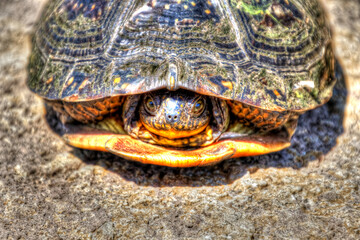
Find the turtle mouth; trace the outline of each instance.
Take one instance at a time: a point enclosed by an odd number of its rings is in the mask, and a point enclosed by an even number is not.
[[[184,148],[184,147],[188,148],[201,147],[209,145],[215,141],[220,135],[220,132],[216,132],[213,126],[209,125],[205,125],[203,128],[197,129],[201,131],[199,131],[195,134],[184,137],[178,138],[171,138],[171,132],[169,133],[170,137],[166,137],[144,129],[142,135],[148,135],[151,139],[142,139],[142,141],[152,144],[172,148]]]
[[[196,129],[186,130],[178,130],[171,127],[165,130],[166,129],[161,129],[161,130],[153,128],[152,126],[146,125],[142,122],[142,124],[146,130],[159,137],[163,137],[169,139],[180,139],[198,135],[198,134],[202,133],[205,129],[208,129],[209,121],[207,123],[200,127]]]
[[[161,146],[148,143],[130,136],[120,127],[121,125],[116,118],[107,118],[96,126],[92,125],[82,125],[64,124],[65,131],[62,136],[66,143],[74,147],[91,150],[109,152],[129,160],[133,160],[147,164],[152,164],[173,167],[190,167],[211,165],[226,159],[258,155],[261,155],[281,150],[290,146],[290,141],[291,135],[289,129],[294,128],[296,124],[274,131],[261,135],[245,135],[240,133],[228,132],[223,133],[216,141],[207,146],[191,148],[187,149]],[[104,125],[106,125],[108,130],[104,130]]]

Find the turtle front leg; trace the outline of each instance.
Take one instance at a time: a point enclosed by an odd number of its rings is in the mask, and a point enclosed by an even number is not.
[[[132,95],[127,97],[123,107],[123,111],[122,116],[124,124],[124,130],[131,136],[137,139],[141,139],[142,140],[150,143],[154,143],[152,139],[153,139],[153,137],[144,127],[140,120],[136,110],[140,101],[141,97],[140,95]]]
[[[127,97],[125,102],[123,106],[123,111],[122,116],[124,124],[124,130],[131,136],[135,138],[138,138],[140,129],[142,125],[137,116],[136,111],[138,105],[141,97],[140,95],[132,95]]]
[[[226,131],[229,125],[229,109],[227,104],[225,100],[219,99],[220,98],[211,97],[212,107],[213,114],[215,122],[216,127],[214,130],[214,132],[220,132],[220,134]]]

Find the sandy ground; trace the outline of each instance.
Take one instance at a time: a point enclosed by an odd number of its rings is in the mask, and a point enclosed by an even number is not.
[[[302,116],[296,133],[292,141],[292,147],[281,152],[260,157],[229,160],[212,167],[181,169],[142,165],[108,155],[94,154],[73,149],[67,146],[48,128],[44,119],[42,102],[27,89],[25,84],[27,59],[30,51],[30,35],[37,17],[43,5],[44,0],[0,0],[0,7],[0,239],[128,239],[282,239],[360,239],[360,197],[359,190],[360,176],[360,126],[359,122],[360,84],[360,2],[356,0],[335,0],[323,1],[333,28],[336,54],[341,66],[338,70],[339,81],[334,92],[334,98],[327,104]]]

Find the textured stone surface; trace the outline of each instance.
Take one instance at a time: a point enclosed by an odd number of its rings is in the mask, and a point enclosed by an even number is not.
[[[346,77],[346,84],[340,81],[334,93],[334,97],[330,103],[303,116],[290,148],[279,153],[253,158],[246,158],[226,161],[213,167],[178,169],[144,165],[101,154],[95,155],[68,147],[53,133],[49,130],[42,116],[42,102],[25,88],[27,56],[30,50],[29,35],[44,0],[0,0],[0,6],[0,239],[110,239],[125,238],[144,239],[251,239],[360,239],[360,197],[359,190],[360,176],[360,110],[360,2],[356,0],[335,0],[323,1],[328,11],[333,28],[336,53]]]

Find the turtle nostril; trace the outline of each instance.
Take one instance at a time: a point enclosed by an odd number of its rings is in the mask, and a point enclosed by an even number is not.
[[[171,122],[176,122],[178,119],[178,115],[172,114],[167,114],[167,116],[166,116],[168,121]]]

